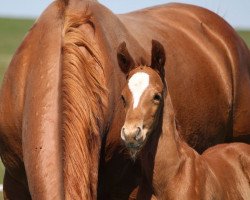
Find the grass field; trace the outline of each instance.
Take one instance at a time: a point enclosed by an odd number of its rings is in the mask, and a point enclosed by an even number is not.
[[[0,182],[2,185],[2,182],[4,174],[4,167],[1,161],[0,162]],[[0,194],[0,200],[4,199],[3,198],[1,191]]]
[[[32,25],[34,22],[34,20],[5,19],[1,18],[0,18],[0,83],[1,83],[4,71],[5,71],[10,61],[12,56],[24,37],[26,33]],[[250,31],[238,31],[239,33],[246,42],[250,48]],[[0,164],[0,183],[2,183],[3,177],[3,167],[1,163]],[[0,195],[0,200],[1,200],[1,193]]]
[[[0,80],[2,80],[2,76],[11,59],[12,56],[24,37],[27,31],[32,25],[34,21],[35,20],[30,20],[6,19],[0,18]]]
[[[244,39],[249,48],[250,48],[250,30],[239,30],[238,32],[240,36]]]

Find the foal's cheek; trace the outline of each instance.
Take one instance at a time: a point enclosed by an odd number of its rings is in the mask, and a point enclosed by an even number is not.
[[[156,116],[157,107],[155,106],[151,106],[146,115],[147,117],[143,119],[148,122],[146,123],[151,125],[149,126],[151,126]]]
[[[158,107],[158,105],[153,104],[155,105],[151,106],[150,112],[150,116],[153,118],[155,118],[157,109]]]

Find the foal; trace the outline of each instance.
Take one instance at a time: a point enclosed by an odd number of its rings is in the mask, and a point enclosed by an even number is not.
[[[124,103],[126,114],[125,122],[121,132],[121,137],[134,160],[137,156],[141,161],[143,178],[139,187],[137,199],[170,199],[193,200],[210,199],[208,200],[221,199],[235,200],[240,199],[250,199],[250,145],[239,143],[223,144],[212,147],[200,155],[193,149],[186,144],[180,137],[175,121],[174,111],[172,106],[171,99],[166,86],[164,69],[165,59],[165,53],[161,44],[154,40],[152,51],[152,62],[150,67],[144,66],[137,67],[130,71],[128,75],[128,82],[122,92],[122,98]]]

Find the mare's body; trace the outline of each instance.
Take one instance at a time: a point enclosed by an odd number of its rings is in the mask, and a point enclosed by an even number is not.
[[[167,73],[166,76],[167,81],[177,119],[181,126],[185,140],[199,151],[202,152],[208,147],[222,141],[239,140],[244,137],[250,143],[249,133],[250,127],[249,121],[250,115],[250,107],[248,103],[250,96],[250,53],[247,47],[242,40],[226,22],[215,14],[205,9],[195,6],[179,4],[170,4],[168,5],[155,7],[119,16],[121,20],[141,45],[149,52],[152,37],[162,43],[166,50],[167,60],[165,67]]]
[[[149,61],[151,38],[155,37],[165,45],[169,56],[167,65],[168,69],[169,89],[173,94],[173,104],[185,138],[192,146],[201,151],[214,144],[227,140],[242,138],[249,141],[249,120],[250,106],[246,102],[250,97],[249,88],[249,50],[231,27],[219,17],[204,9],[180,4],[166,5],[124,15],[116,15],[95,1],[67,0],[55,2],[49,6],[29,32],[14,56],[5,75],[0,95],[0,154],[6,168],[4,188],[6,198],[17,199],[55,199],[72,198],[95,199],[96,194],[99,152],[102,136],[109,133],[104,143],[105,147],[100,172],[100,184],[104,186],[100,198],[111,198],[118,196],[125,199],[138,182],[126,177],[136,177],[135,166],[120,143],[119,131],[125,115],[117,115],[116,111],[122,107],[119,96],[126,79],[117,62],[116,55],[120,43],[125,41],[135,62],[142,60]],[[118,169],[115,176],[113,176],[114,169]]]
[[[120,43],[126,41],[135,54],[134,58],[139,60],[141,56],[146,57],[144,51],[131,36],[115,15],[95,1],[81,1],[73,0],[68,2],[56,1],[47,8],[29,32],[15,54],[5,75],[1,89],[0,98],[0,155],[5,166],[4,189],[4,196],[8,199],[39,199],[43,200],[54,199],[97,199],[98,164],[102,138],[109,130],[109,124],[112,122],[116,103],[119,98],[119,92],[125,82],[125,78],[117,62],[116,55]]]
[[[171,95],[173,106],[178,123],[181,130],[181,136],[186,141],[200,153],[209,147],[219,143],[238,141],[250,143],[250,106],[248,102],[250,98],[250,53],[247,47],[242,40],[233,29],[224,20],[208,10],[194,6],[179,4],[171,4],[163,6],[159,6],[118,16],[127,28],[145,49],[148,53],[151,48],[151,39],[154,38],[161,42],[165,48],[167,59],[165,66],[168,88]],[[115,120],[107,137],[105,154],[106,160],[104,169],[106,172],[107,200],[113,196],[120,195],[120,192],[125,190],[129,183],[128,176],[134,173],[133,165],[128,158],[128,153],[124,150],[119,141],[120,136],[118,128],[125,117],[121,114],[117,116],[119,124]],[[115,172],[120,176],[112,177],[113,169],[119,169]],[[124,180],[124,184],[120,184],[120,180]],[[121,102],[117,109],[123,106]],[[126,170],[130,173],[126,173],[122,169]],[[137,167],[138,163],[134,165]]]

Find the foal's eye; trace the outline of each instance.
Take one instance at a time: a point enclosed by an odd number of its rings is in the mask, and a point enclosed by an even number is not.
[[[153,100],[155,103],[159,103],[160,102],[162,98],[161,94],[158,93],[154,95]]]
[[[121,97],[124,107],[126,106],[126,101],[123,95],[121,95]]]

